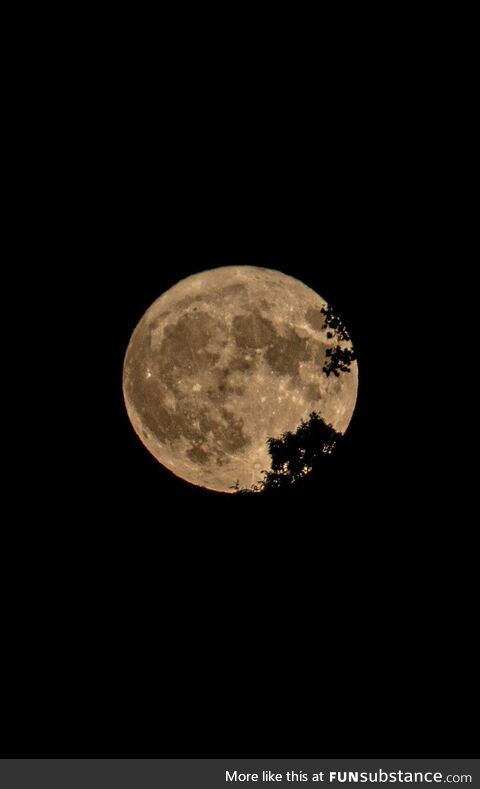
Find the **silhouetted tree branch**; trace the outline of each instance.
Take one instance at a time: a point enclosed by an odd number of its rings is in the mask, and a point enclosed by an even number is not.
[[[341,372],[350,372],[351,368],[351,363],[355,358],[355,354],[352,348],[343,348],[338,345],[333,348],[328,348],[326,351],[326,356],[328,360],[323,367],[323,371],[328,377],[332,372],[338,378]]]
[[[351,369],[351,363],[356,358],[346,326],[330,307],[326,308],[322,308],[321,311],[325,316],[325,322],[322,328],[327,330],[327,338],[331,339],[335,337],[340,341],[349,343],[348,347],[338,344],[332,348],[328,348],[326,352],[327,360],[322,369],[324,373],[328,376],[332,373],[337,377],[343,372],[348,373]]]
[[[283,489],[288,487],[314,472],[318,472],[324,465],[328,456],[333,452],[342,435],[336,432],[331,425],[326,424],[316,412],[311,412],[308,421],[303,421],[295,432],[286,432],[279,438],[269,438],[267,442],[269,453],[271,457],[271,470],[264,472],[264,479],[250,489],[240,489],[238,482],[233,487],[238,493],[261,492]]]
[[[350,337],[345,325],[337,315],[333,311],[329,305],[327,308],[322,308],[321,313],[325,315],[325,322],[322,328],[331,330],[327,334],[327,336],[332,337],[336,335],[338,339],[345,341],[350,341]]]

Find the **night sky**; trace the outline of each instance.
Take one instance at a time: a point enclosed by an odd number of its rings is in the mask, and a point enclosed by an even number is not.
[[[439,400],[448,382],[444,330],[450,320],[431,240],[444,231],[422,188],[429,179],[417,143],[395,119],[398,106],[383,89],[360,92],[354,78],[339,72],[320,96],[314,76],[295,78],[282,69],[213,79],[176,72],[170,80],[125,80],[121,71],[108,87],[88,73],[89,95],[82,94],[78,125],[58,144],[65,147],[52,204],[30,239],[40,262],[27,276],[33,311],[26,310],[31,371],[27,433],[13,471],[19,484],[14,518],[5,529],[3,580],[5,620],[1,753],[8,756],[145,756],[394,757],[471,755],[473,736],[464,719],[468,700],[473,580],[471,537],[443,436],[453,431]],[[135,436],[122,405],[122,360],[132,330],[147,307],[169,286],[197,271],[231,263],[273,267],[296,277],[321,294],[346,322],[360,365],[357,407],[339,456],[326,478],[274,498],[227,496],[192,487],[159,465]]]

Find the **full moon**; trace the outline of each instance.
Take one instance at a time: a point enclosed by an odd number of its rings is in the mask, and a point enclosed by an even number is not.
[[[333,316],[325,300],[302,282],[276,270],[250,266],[230,266],[204,271],[185,278],[165,292],[147,309],[132,334],[125,356],[123,371],[123,391],[127,412],[136,433],[153,456],[173,473],[193,484],[221,492],[234,492],[234,487],[252,488],[271,467],[267,438],[279,438],[287,431],[294,432],[313,410],[339,433],[346,432],[355,407],[359,374],[346,328]]]

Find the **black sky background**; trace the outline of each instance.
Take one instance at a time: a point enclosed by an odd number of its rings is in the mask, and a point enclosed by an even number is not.
[[[335,61],[327,70],[256,62],[249,67],[162,68],[138,45],[134,57],[113,56],[71,68],[40,106],[41,118],[57,117],[51,158],[37,180],[38,221],[28,239],[41,254],[27,276],[37,319],[28,323],[39,405],[30,447],[14,464],[20,484],[15,516],[6,533],[3,580],[5,591],[2,756],[253,757],[472,756],[473,734],[468,725],[473,583],[470,525],[449,472],[451,461],[443,436],[452,430],[438,402],[447,350],[434,338],[449,319],[444,299],[447,230],[432,197],[444,177],[437,167],[434,85],[426,94],[417,78],[392,65],[387,71],[365,60],[361,69]],[[241,263],[279,268],[317,290],[342,317],[352,337],[359,364],[359,401],[334,475],[304,492],[275,499],[225,496],[190,486],[163,469],[142,446],[128,422],[121,391],[122,359],[132,330],[151,301],[181,278],[206,268]],[[458,275],[449,267],[450,293]]]

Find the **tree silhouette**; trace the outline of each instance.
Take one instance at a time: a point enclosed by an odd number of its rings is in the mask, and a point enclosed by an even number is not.
[[[327,361],[323,367],[323,371],[327,377],[332,373],[337,377],[343,372],[349,373],[351,369],[351,363],[356,358],[346,326],[330,307],[320,309],[326,318],[322,328],[327,330],[327,336],[329,339],[336,338],[338,342],[333,348],[328,348],[326,352]],[[349,343],[347,347],[340,345],[339,342]]]
[[[265,492],[287,488],[313,472],[317,472],[325,466],[328,457],[333,451],[342,437],[315,412],[311,412],[307,421],[302,421],[299,427],[294,433],[286,432],[279,438],[269,438],[267,441],[269,453],[271,457],[271,470],[264,471],[264,478],[250,489],[241,489],[237,483],[234,488],[238,493]]]
[[[320,310],[325,317],[325,321],[322,327],[324,329],[328,328],[329,332],[326,336],[332,337],[336,335],[340,340],[349,341],[350,337],[345,325],[341,320],[334,312],[332,308],[329,306]]]
[[[326,351],[326,356],[328,360],[323,367],[323,371],[328,376],[332,373],[338,378],[341,372],[350,372],[351,368],[351,362],[356,358],[353,349],[343,348],[338,345],[333,348],[328,348]]]

